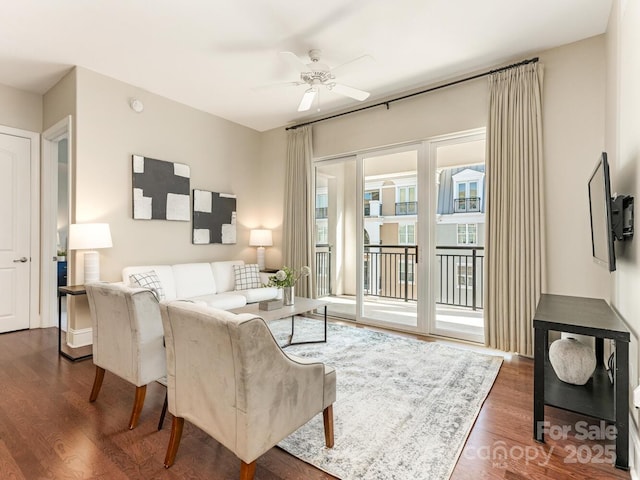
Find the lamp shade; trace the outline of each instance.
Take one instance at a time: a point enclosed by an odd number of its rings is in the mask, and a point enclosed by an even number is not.
[[[71,250],[91,250],[103,248],[108,248],[112,247],[112,242],[109,225],[105,223],[87,223],[85,224],[71,224],[69,232],[69,244],[68,248]]]
[[[271,230],[265,229],[253,229],[250,233],[249,245],[262,247],[267,246],[273,246],[272,238],[272,234]]]

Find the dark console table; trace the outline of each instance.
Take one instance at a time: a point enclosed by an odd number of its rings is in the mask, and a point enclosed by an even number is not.
[[[600,299],[543,294],[538,304],[533,323],[535,331],[534,394],[534,404],[533,427],[535,441],[544,442],[544,406],[548,405],[596,418],[615,424],[617,430],[616,441],[616,460],[614,465],[618,468],[628,470],[628,399],[629,385],[628,372],[629,368],[628,349],[630,338],[630,333],[624,322],[604,300]],[[558,379],[549,361],[548,350],[548,334],[550,330],[590,336],[595,337],[595,347],[597,366],[592,378],[583,386],[567,384]],[[604,339],[615,340],[615,361],[614,384],[610,382],[604,363]]]

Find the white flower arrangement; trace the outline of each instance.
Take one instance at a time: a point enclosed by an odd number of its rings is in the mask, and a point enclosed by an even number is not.
[[[301,277],[310,275],[311,270],[309,266],[303,266],[297,271],[285,266],[274,275],[269,278],[268,286],[285,287],[293,287]]]

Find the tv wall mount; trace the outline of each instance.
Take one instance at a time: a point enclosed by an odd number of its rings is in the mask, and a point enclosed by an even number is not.
[[[634,196],[617,195],[611,198],[612,227],[614,238],[620,241],[629,240],[633,237],[634,229]]]

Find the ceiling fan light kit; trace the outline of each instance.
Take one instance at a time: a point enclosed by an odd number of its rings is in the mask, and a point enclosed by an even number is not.
[[[310,87],[305,92],[298,107],[298,111],[301,112],[309,110],[319,92],[319,87],[324,86],[328,90],[354,99],[359,101],[363,101],[369,97],[370,93],[359,89],[335,82],[336,77],[333,72],[337,69],[331,69],[325,64],[320,62],[320,57],[321,51],[317,49],[313,49],[308,52],[311,63],[305,63],[298,56],[291,52],[281,52],[282,57],[291,65],[300,72],[300,82],[297,84],[306,84]],[[370,58],[368,55],[357,58],[338,67],[337,68],[342,69],[346,66]]]

